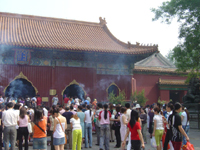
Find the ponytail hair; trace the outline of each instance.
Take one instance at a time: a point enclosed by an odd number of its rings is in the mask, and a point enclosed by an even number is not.
[[[87,105],[87,109],[90,110],[90,117],[91,115],[91,111],[90,107],[91,109],[90,105]]]
[[[108,105],[107,104],[103,104],[105,105],[103,106],[105,110],[104,111],[104,118],[106,121],[107,117],[107,111]]]

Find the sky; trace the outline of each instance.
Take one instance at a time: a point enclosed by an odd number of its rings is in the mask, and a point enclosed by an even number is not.
[[[118,39],[126,43],[129,41],[133,44],[137,42],[145,44],[158,44],[158,48],[161,53],[166,56],[169,50],[173,49],[179,42],[178,36],[179,32],[179,25],[175,20],[169,25],[165,24],[160,21],[151,21],[154,16],[150,9],[152,8],[156,8],[162,4],[165,0],[0,0],[0,12],[6,12],[24,14],[40,16],[59,18],[92,22],[99,22],[99,17],[106,18],[107,26],[113,35]]]

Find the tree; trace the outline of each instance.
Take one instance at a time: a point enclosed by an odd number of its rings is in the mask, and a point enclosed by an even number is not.
[[[124,105],[125,104],[126,96],[124,91],[120,91],[118,96],[116,96],[112,91],[109,95],[108,98],[109,102],[113,104],[117,104],[121,103],[121,105]]]
[[[142,106],[144,106],[148,100],[145,96],[145,90],[143,90],[140,92],[135,91],[134,94],[132,94],[130,98],[132,102],[136,102]]]
[[[179,36],[180,42],[172,51],[172,57],[170,58],[174,58],[176,67],[178,68],[177,71],[181,71],[184,72],[189,71],[188,77],[187,81],[189,81],[191,77],[199,77],[200,65],[200,0],[169,0],[171,1],[163,2],[164,3],[156,9],[154,7],[151,11],[155,13],[155,18],[154,16],[153,21],[160,19],[164,22],[168,24],[170,24],[173,19],[176,18],[179,23],[180,21],[180,29]]]

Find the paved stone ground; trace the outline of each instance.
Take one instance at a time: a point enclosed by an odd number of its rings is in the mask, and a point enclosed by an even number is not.
[[[190,142],[194,145],[195,149],[196,150],[200,150],[200,130],[190,129],[189,138],[190,138]],[[95,145],[96,143],[96,134],[93,134],[93,147],[91,148],[85,149],[87,148],[83,148],[83,150],[99,150],[99,147]],[[146,145],[145,143],[145,150],[156,150],[156,149],[151,147],[150,142],[149,134],[147,134],[147,138],[148,140]],[[113,143],[110,143],[110,150],[122,150],[119,148],[114,148],[114,147],[116,143],[115,142],[111,142]],[[34,148],[31,146],[29,146],[29,150],[31,150]],[[48,150],[50,150],[50,146],[48,146]],[[17,148],[15,149],[17,150]]]

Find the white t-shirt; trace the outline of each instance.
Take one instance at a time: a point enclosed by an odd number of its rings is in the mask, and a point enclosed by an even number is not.
[[[164,130],[163,125],[163,120],[162,115],[155,115],[153,119],[155,123],[155,119],[156,121],[156,129],[159,130]]]
[[[45,108],[43,108],[44,114],[44,116],[48,117],[48,110]]]
[[[128,121],[129,121],[131,114],[131,109],[127,109],[126,116]]]
[[[185,126],[186,124],[189,125],[189,120],[187,123],[187,114],[184,110],[184,112],[182,112],[181,116],[183,116],[182,125]]]
[[[90,114],[90,110],[86,110],[85,113],[85,122],[88,123],[92,123],[93,110],[92,112],[91,110],[91,117]]]
[[[70,123],[72,123],[73,130],[71,131],[76,130],[82,129],[80,123],[80,119],[77,119],[77,120],[73,118],[71,118],[70,121]]]
[[[12,109],[7,109],[9,110],[4,111],[2,115],[2,121],[3,123],[6,127],[11,126],[16,126],[17,125],[17,121],[19,121],[19,110],[16,111]]]
[[[167,124],[168,122],[169,117],[172,113],[172,111],[168,112],[167,113]],[[167,129],[169,129],[169,125],[168,124],[166,125]]]

